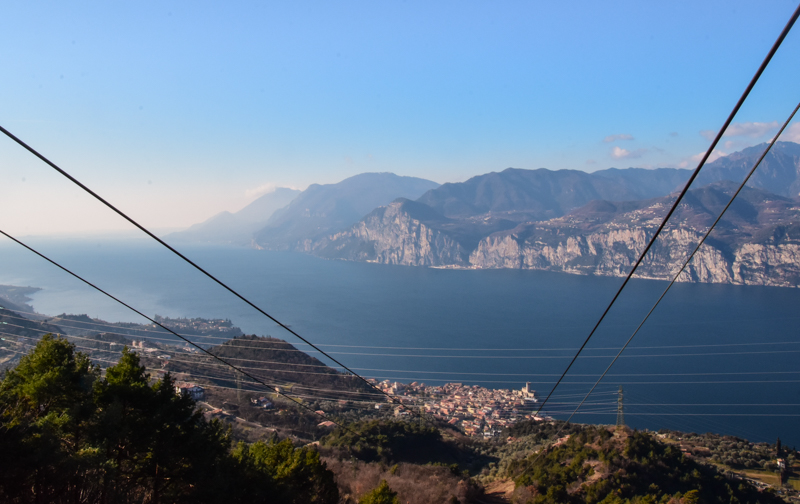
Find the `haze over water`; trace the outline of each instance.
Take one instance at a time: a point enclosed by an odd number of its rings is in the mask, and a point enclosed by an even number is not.
[[[545,396],[610,300],[623,279],[513,270],[443,270],[328,261],[300,254],[217,247],[181,247],[188,256],[309,340],[320,344],[336,358],[365,376],[437,384],[454,381],[497,388],[519,388],[527,381]],[[796,426],[800,408],[800,339],[798,333],[800,289],[698,284],[678,284],[671,291],[584,408],[599,414],[578,414],[575,421],[613,423],[616,418],[616,389],[624,385],[626,422],[633,427],[733,434],[757,441],[773,441],[779,436],[789,445],[800,444]],[[247,334],[272,335],[306,349],[291,336],[164,250],[143,240],[47,240],[34,240],[31,245],[151,316],[229,318]],[[83,313],[109,321],[147,322],[19,247],[0,244],[0,283],[41,287],[31,304],[43,314]],[[554,396],[547,411],[561,418],[578,396],[588,390],[667,284],[660,281],[636,280],[631,283]]]

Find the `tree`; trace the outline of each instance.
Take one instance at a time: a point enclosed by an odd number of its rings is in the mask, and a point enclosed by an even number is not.
[[[305,448],[295,449],[289,441],[240,445],[231,453],[230,430],[217,421],[206,421],[191,398],[177,394],[169,373],[153,383],[137,354],[125,348],[118,363],[106,369],[105,376],[67,340],[47,335],[0,382],[0,502],[17,503],[117,503],[121,504],[198,503],[302,503],[335,504],[339,494],[331,473],[320,460],[318,452]]]
[[[273,482],[278,499],[282,502],[297,504],[305,503],[334,504],[338,502],[339,496],[332,472],[327,469],[325,463],[321,461],[317,451],[306,448],[295,448],[288,438],[280,442],[274,439],[267,443],[260,441],[251,445],[239,443],[232,455],[245,467],[249,469],[254,479],[263,481],[268,480]]]
[[[74,351],[74,346],[62,338],[46,334],[32,352],[22,357],[16,368],[8,371],[0,384],[0,460],[0,500],[7,502],[24,502],[23,494],[40,501],[59,502],[68,497],[78,498],[84,490],[79,474],[86,473],[96,461],[94,452],[84,449],[87,428],[93,414],[92,388],[99,376],[99,371],[84,354]]]
[[[191,398],[176,394],[170,374],[152,384],[137,354],[125,348],[118,363],[106,369],[106,377],[95,386],[95,398],[97,409],[94,442],[104,456],[101,499],[120,500],[123,495],[141,495],[151,502],[171,501],[205,482],[203,466],[224,458],[230,446],[227,432],[216,422],[205,422]]]
[[[374,489],[367,493],[359,500],[359,504],[399,504],[399,500],[396,492],[392,491],[385,479],[381,480],[380,484]]]
[[[322,444],[347,450],[359,459],[367,461],[424,463],[433,461],[442,462],[453,462],[450,450],[438,429],[410,422],[391,420],[373,420],[354,424],[345,429],[338,428],[322,440]]]

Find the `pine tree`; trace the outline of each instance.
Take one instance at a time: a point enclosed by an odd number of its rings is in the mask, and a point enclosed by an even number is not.
[[[395,491],[391,490],[386,480],[381,480],[379,486],[366,494],[359,500],[359,504],[399,504],[399,500]]]
[[[0,382],[0,502],[159,504],[179,502],[208,503],[216,502],[293,504],[298,503],[336,504],[339,495],[332,474],[320,460],[318,452],[305,448],[295,449],[289,441],[241,445],[231,452],[230,430],[217,421],[206,422],[190,397],[177,394],[169,374],[153,382],[136,354],[125,348],[118,363],[106,369],[105,375],[65,339],[46,335]]]

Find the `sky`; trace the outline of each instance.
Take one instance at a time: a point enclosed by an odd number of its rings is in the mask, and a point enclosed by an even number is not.
[[[358,173],[386,171],[445,183],[511,167],[594,170],[612,167],[695,167],[797,5],[785,0],[674,2],[608,1],[587,2],[400,0],[376,2],[176,2],[4,2],[0,19],[0,124],[148,227],[161,231],[186,227],[224,210],[235,211],[277,186],[304,189],[311,183],[334,183]],[[0,229],[20,236],[121,231],[131,227],[4,136],[0,141]],[[769,140],[798,101],[800,28],[794,28],[713,156],[717,157]],[[793,125],[782,139],[800,141],[800,125]]]

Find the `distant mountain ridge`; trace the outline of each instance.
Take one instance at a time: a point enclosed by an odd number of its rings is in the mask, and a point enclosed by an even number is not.
[[[604,199],[619,201],[646,199],[667,194],[688,179],[690,171],[686,170],[667,168],[653,170],[635,169],[620,170],[612,169],[590,173],[574,170],[560,170],[554,171],[545,169],[529,170],[509,168],[500,172],[494,172],[473,177],[464,182],[445,184],[424,194],[418,201],[429,206],[446,217],[465,218],[489,213],[516,221],[546,220],[560,216],[593,200]]]
[[[400,176],[390,173],[363,173],[346,179],[338,183],[325,185],[313,184],[284,208],[274,213],[265,226],[254,234],[254,243],[259,247],[268,249],[297,250],[304,250],[311,241],[353,225],[375,208],[389,203],[399,197],[415,199],[427,191],[440,185],[436,183],[422,178]]]
[[[277,188],[273,192],[263,195],[239,211],[234,213],[224,211],[203,222],[192,226],[186,230],[172,233],[164,237],[169,241],[222,244],[246,246],[251,244],[253,233],[262,228],[276,211],[288,205],[302,191],[286,188]]]
[[[525,223],[511,230],[495,233],[485,238],[471,254],[468,262],[472,267],[536,269],[608,276],[625,276],[652,235],[675,196],[668,196],[647,201],[624,204],[596,201],[566,216],[541,223]],[[757,189],[745,188],[708,240],[700,249],[679,280],[748,285],[800,286],[800,223],[797,218],[800,202]],[[636,273],[639,277],[669,279],[703,235],[737,187],[733,182],[723,181],[690,191]]]
[[[384,173],[363,173],[334,184],[312,185],[274,213],[259,229],[248,228],[249,240],[237,239],[258,248],[301,251],[325,258],[417,266],[488,268],[526,268],[606,275],[626,274],[633,256],[665,212],[673,193],[683,188],[692,170],[671,168],[612,168],[591,173],[574,170],[522,169],[510,168],[469,178],[466,182],[439,184],[427,180]],[[800,189],[800,144],[777,141],[751,180],[746,194],[761,202],[736,201],[725,221],[699,255],[696,270],[687,271],[684,280],[800,286],[792,261],[800,263],[795,241],[798,214],[795,206]],[[767,145],[761,144],[720,158],[704,167],[665,236],[662,257],[640,271],[641,275],[666,279],[671,261],[699,235],[733,189],[725,180],[741,180]],[[203,224],[209,232],[214,225],[225,227],[232,216],[221,214]]]
[[[750,187],[758,188],[789,198],[800,196],[800,144],[780,141],[775,143],[754,174],[749,183]],[[741,181],[767,145],[763,143],[720,158],[706,165],[698,176],[696,183],[699,186],[722,180]]]
[[[509,169],[475,177],[463,183],[445,184],[424,194],[415,202],[399,199],[374,211],[350,228],[307,242],[305,250],[319,257],[415,266],[542,269],[586,274],[625,275],[674,199],[669,193],[681,188],[689,176],[690,170],[666,169],[609,169],[590,174],[569,170],[554,171]],[[740,195],[711,239],[704,246],[681,280],[746,284],[800,286],[800,207],[791,187],[800,179],[800,145],[779,141],[761,165],[768,167],[748,185],[773,187],[777,181],[783,195],[749,187]],[[698,179],[710,184],[702,188],[696,181],[660,241],[639,272],[640,276],[669,279],[670,270],[700,237],[737,186],[721,177],[737,177],[741,180],[763,150],[763,144],[709,163]]]
[[[515,223],[507,220],[458,220],[445,217],[416,202],[400,200],[373,212],[351,229],[330,236],[315,243],[311,252],[319,257],[413,266],[532,269],[610,276],[626,275],[676,196],[671,195],[647,200],[620,202],[595,200],[565,216],[546,221]],[[784,286],[800,286],[800,202],[757,189],[745,188],[681,278],[685,281]],[[637,273],[641,277],[667,279],[699,240],[736,188],[736,183],[723,181],[690,191]]]
[[[352,226],[364,227],[358,220],[382,219],[397,212],[381,208],[395,200],[404,209],[438,223],[457,236],[465,255],[485,235],[512,227],[521,222],[544,220],[559,216],[592,200],[605,198],[636,199],[666,194],[688,178],[690,171],[668,168],[655,170],[633,169],[621,170],[613,169],[590,173],[573,170],[526,170],[510,168],[498,173],[494,172],[474,177],[463,183],[451,183],[432,186],[417,182],[411,190],[400,191],[395,181],[404,178],[391,174],[361,174],[336,184],[321,186],[313,185],[285,208],[275,213],[265,227],[254,235],[254,243],[261,248],[305,251],[332,258],[344,258],[333,243]],[[350,260],[363,260],[363,253],[353,254],[351,249],[367,250],[370,245],[341,245],[351,251],[344,255]],[[361,239],[371,240],[366,234]],[[383,187],[379,193],[374,187]]]

